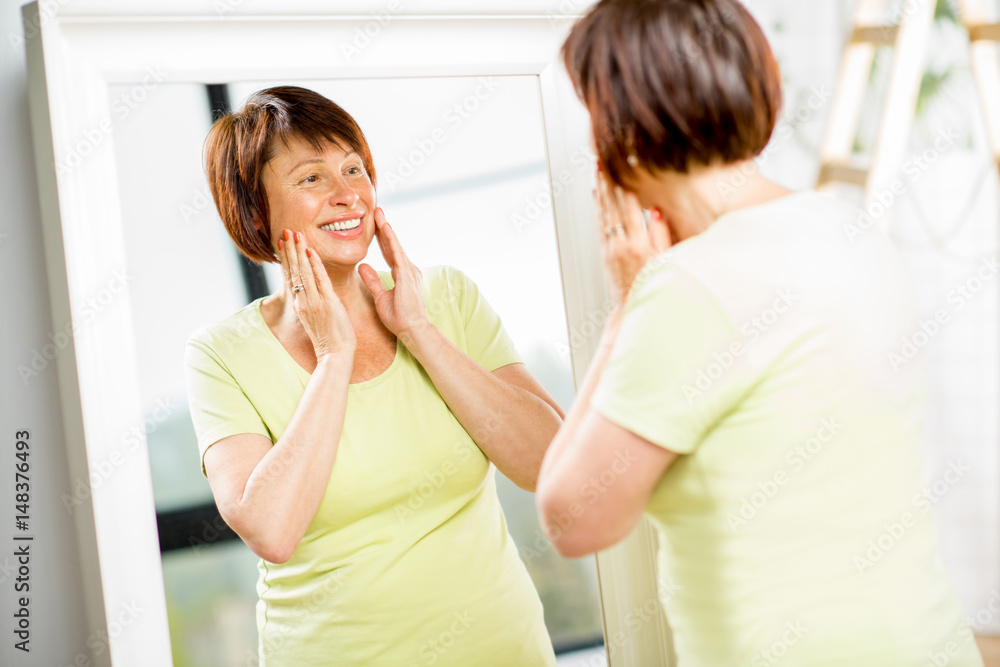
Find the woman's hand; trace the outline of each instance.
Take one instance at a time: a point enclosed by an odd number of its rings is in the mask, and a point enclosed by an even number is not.
[[[621,189],[599,172],[597,177],[598,185],[596,193],[601,225],[603,254],[608,278],[614,294],[614,302],[616,310],[623,305],[637,274],[651,259],[670,247],[671,240],[668,228],[655,210],[648,229],[645,228],[642,209],[635,195]]]
[[[386,290],[375,270],[369,264],[361,264],[358,268],[359,274],[373,295],[377,313],[385,326],[397,337],[408,335],[428,323],[423,302],[422,273],[405,255],[397,237],[385,218],[383,210],[378,207],[375,212],[376,235],[381,253],[390,267],[394,285],[392,289]]]
[[[318,363],[330,355],[347,355],[352,359],[356,348],[356,339],[354,329],[346,310],[332,287],[328,274],[317,253],[306,245],[305,238],[298,232],[292,233],[286,229],[283,238],[278,240],[279,254],[283,275],[293,300],[293,307],[302,325],[312,342]],[[295,291],[295,285],[302,285],[304,290]]]

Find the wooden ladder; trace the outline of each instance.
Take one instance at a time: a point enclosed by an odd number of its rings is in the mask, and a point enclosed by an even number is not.
[[[863,188],[863,206],[867,207],[877,195],[891,189],[906,152],[924,68],[925,55],[934,18],[935,0],[902,0],[894,11],[893,23],[879,23],[885,13],[885,0],[858,0],[853,17],[852,30],[843,53],[837,82],[820,149],[820,167],[817,189],[828,189],[846,184]],[[1000,170],[1000,56],[996,47],[1000,41],[1000,23],[988,22],[985,0],[959,0],[962,21],[969,34],[972,67],[990,138],[993,157]],[[879,120],[878,137],[867,165],[860,164],[853,151],[872,64],[877,48],[884,46],[893,48],[893,62]]]

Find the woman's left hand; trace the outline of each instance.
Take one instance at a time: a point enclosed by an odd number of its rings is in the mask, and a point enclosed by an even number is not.
[[[375,210],[375,231],[381,253],[390,268],[394,283],[393,289],[386,290],[375,270],[369,264],[361,264],[358,268],[359,274],[373,295],[377,314],[387,328],[397,337],[411,333],[428,322],[423,301],[422,273],[406,256],[397,237],[385,218],[384,211],[380,207]]]
[[[671,244],[666,224],[655,214],[648,231],[644,223],[643,212],[636,196],[613,184],[604,174],[599,172],[597,176],[598,184],[596,193],[601,227],[603,253],[607,275],[614,294],[614,306],[617,310],[622,306],[638,273],[651,259],[668,248]]]

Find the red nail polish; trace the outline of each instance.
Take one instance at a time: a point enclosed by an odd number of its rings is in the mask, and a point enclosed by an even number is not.
[[[290,235],[290,231],[286,228],[283,232],[283,237],[285,241],[289,241],[291,237]]]
[[[307,247],[306,250],[306,252],[307,256],[311,258],[312,256],[312,249]]]
[[[279,239],[277,243],[279,251],[282,250],[283,250],[283,240],[281,239]]]

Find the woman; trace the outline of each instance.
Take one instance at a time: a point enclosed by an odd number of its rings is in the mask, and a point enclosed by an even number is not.
[[[919,326],[906,273],[886,237],[874,231],[851,241],[846,231],[855,218],[852,208],[812,191],[792,192],[761,176],[751,160],[766,147],[781,103],[779,71],[761,29],[737,0],[602,0],[574,27],[563,48],[564,61],[591,116],[598,166],[606,267],[621,306],[609,317],[591,367],[562,428],[545,455],[535,500],[551,538],[562,555],[576,557],[605,549],[625,538],[645,512],[660,532],[658,593],[673,631],[679,664],[689,667],[792,665],[865,666],[982,665],[940,558],[931,515],[920,502],[924,381],[917,362],[895,367],[886,355]]]
[[[450,266],[419,271],[409,260],[376,201],[375,171],[366,139],[352,117],[331,101],[310,90],[282,85],[253,94],[241,110],[216,120],[206,142],[207,173],[220,216],[238,249],[253,262],[280,262],[285,279],[279,289],[192,335],[185,349],[187,389],[205,473],[222,517],[260,558],[257,616],[261,665],[466,666],[472,664],[552,666],[556,663],[537,594],[509,536],[496,493],[494,472],[497,468],[524,489],[533,490],[543,453],[562,420],[560,408],[525,368],[498,318],[469,278]],[[380,273],[361,262],[374,238],[392,271]]]

